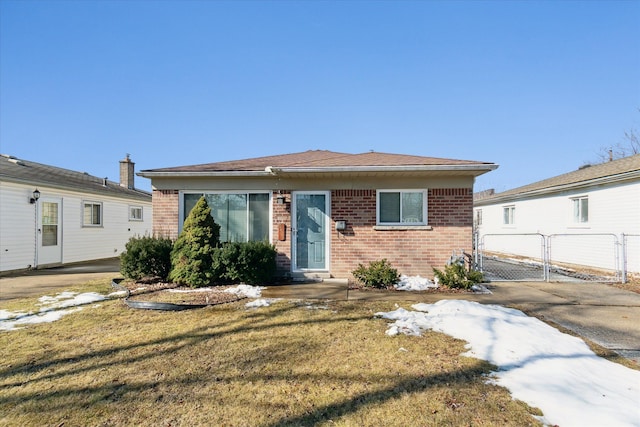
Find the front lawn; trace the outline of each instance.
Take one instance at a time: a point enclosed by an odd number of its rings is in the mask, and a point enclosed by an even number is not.
[[[188,311],[164,312],[128,309],[119,299],[90,305],[55,322],[28,326],[21,330],[0,332],[0,425],[103,426],[135,425],[182,426],[214,425],[237,426],[322,426],[497,425],[540,425],[531,414],[540,412],[512,399],[506,389],[485,383],[492,366],[480,360],[460,356],[465,344],[441,333],[427,332],[422,337],[386,336],[387,320],[373,317],[376,312],[394,310],[394,303],[279,301],[268,307],[246,309],[246,300]],[[13,301],[11,309],[24,308],[34,300]],[[105,293],[111,290],[106,282],[95,286]]]

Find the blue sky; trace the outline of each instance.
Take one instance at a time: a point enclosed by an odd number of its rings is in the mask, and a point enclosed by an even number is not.
[[[374,151],[495,162],[500,168],[476,179],[475,191],[491,188],[502,191],[570,171],[588,162],[598,161],[601,148],[623,142],[625,130],[640,129],[640,1],[237,1],[114,1],[0,0],[0,153],[118,180],[118,162],[129,152],[137,170],[213,162],[318,149],[356,153]],[[150,190],[150,181],[137,176],[137,187]]]

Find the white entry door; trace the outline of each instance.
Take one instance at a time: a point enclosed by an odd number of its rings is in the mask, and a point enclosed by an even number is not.
[[[293,214],[292,223],[294,234],[292,245],[293,270],[303,271],[308,270],[327,270],[329,232],[328,228],[329,192],[294,192],[292,210]]]
[[[37,262],[38,266],[43,265],[62,263],[62,199],[56,198],[43,198],[38,201],[39,207],[38,223],[37,227],[38,241],[38,258]]]

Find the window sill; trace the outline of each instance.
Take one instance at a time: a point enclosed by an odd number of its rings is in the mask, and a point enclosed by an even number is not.
[[[407,231],[411,230],[420,231],[428,231],[433,229],[433,227],[429,225],[414,226],[398,225],[377,225],[372,228],[376,231]]]

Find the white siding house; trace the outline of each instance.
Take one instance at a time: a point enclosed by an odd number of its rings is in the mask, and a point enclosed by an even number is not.
[[[152,218],[151,194],[134,188],[134,164],[128,157],[120,162],[120,183],[83,173],[19,159],[6,155],[0,155],[0,272],[39,268],[119,256],[130,237],[151,234]]]
[[[626,269],[630,273],[640,273],[640,154],[596,165],[583,167],[578,170],[501,193],[478,195],[474,201],[474,211],[475,225],[483,250],[538,259],[542,257],[541,239],[546,239],[550,259],[557,262],[606,270]]]

